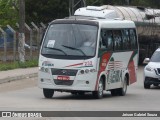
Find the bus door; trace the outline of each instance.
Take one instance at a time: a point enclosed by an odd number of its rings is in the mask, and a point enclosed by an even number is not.
[[[106,76],[107,80],[106,84],[107,88],[105,89],[113,89],[119,87],[121,83],[122,79],[122,68],[123,60],[121,60],[122,44],[122,39],[121,30],[103,30],[103,34],[101,35],[103,35],[102,40],[106,49],[106,52],[110,54],[110,56],[109,60],[107,64],[106,71]]]
[[[124,55],[123,47],[123,43],[121,30],[112,30],[113,38],[113,43],[114,41],[113,45],[114,49],[113,55],[111,59],[113,61],[114,67],[114,71],[113,76],[111,82],[112,83],[115,83],[113,84],[112,84],[111,89],[114,88],[118,88],[116,87],[120,86],[122,79],[122,75],[123,63],[125,62],[124,59],[123,60],[125,53]]]
[[[100,60],[103,61],[106,65],[105,71],[106,79],[106,89],[110,89],[110,86],[112,82],[114,75],[114,61],[112,60],[113,50],[113,38],[112,31],[107,29],[102,29],[101,32],[101,40],[100,51],[102,52],[102,56],[100,57],[104,60]]]

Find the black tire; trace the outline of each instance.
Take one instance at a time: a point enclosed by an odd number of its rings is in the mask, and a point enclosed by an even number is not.
[[[146,89],[150,89],[150,84],[147,84],[145,81],[144,84],[144,88]]]
[[[123,87],[118,89],[118,94],[121,96],[125,96],[127,91],[127,77],[125,75],[123,83]]]
[[[119,95],[118,90],[117,89],[113,89],[112,91],[111,89],[111,94],[112,96],[116,96]]]
[[[43,93],[45,98],[52,98],[54,94],[54,90],[52,89],[43,89]]]
[[[101,78],[98,85],[98,91],[93,91],[92,93],[94,97],[94,98],[99,99],[101,99],[103,96],[103,92],[104,86],[103,79]]]

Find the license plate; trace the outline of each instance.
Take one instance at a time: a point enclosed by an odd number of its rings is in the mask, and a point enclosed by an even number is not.
[[[57,76],[57,80],[70,80],[70,77],[68,76]]]

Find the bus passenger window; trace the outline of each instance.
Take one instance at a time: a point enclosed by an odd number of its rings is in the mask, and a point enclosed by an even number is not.
[[[123,45],[123,49],[127,50],[132,49],[129,47],[131,47],[129,35],[129,33],[128,29],[124,29],[123,31],[122,29],[122,33]]]
[[[113,50],[113,36],[112,31],[106,31],[108,32],[107,35],[107,39],[108,47],[107,45],[108,50]]]
[[[105,46],[106,49],[111,51],[112,49],[113,51],[113,38],[112,31],[110,30],[102,30],[101,36],[102,40],[102,45]]]
[[[129,30],[130,32],[130,37],[131,45],[132,49],[136,49],[137,47],[137,41],[136,37],[135,30],[131,29]]]
[[[101,30],[101,48],[106,48],[107,43],[106,42],[106,30]]]
[[[113,31],[114,43],[114,49],[117,50],[122,50],[123,45],[122,40],[122,39],[121,35],[122,37],[121,32],[120,30],[115,30]]]

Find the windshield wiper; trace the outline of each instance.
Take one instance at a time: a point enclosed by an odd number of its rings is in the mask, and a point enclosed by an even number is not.
[[[55,50],[60,51],[66,55],[68,54],[62,50],[57,48],[45,47],[46,48]]]
[[[73,47],[62,45],[64,47],[70,49],[79,51],[85,56],[87,55],[80,49],[75,48]]]

